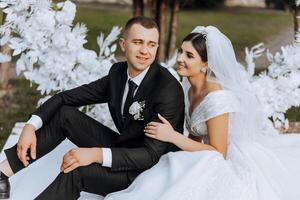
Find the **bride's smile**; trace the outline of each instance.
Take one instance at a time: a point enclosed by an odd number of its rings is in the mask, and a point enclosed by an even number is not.
[[[206,52],[204,48],[200,46],[200,47],[194,46],[191,41],[184,41],[181,46],[178,53],[177,62],[178,67],[176,69],[177,73],[181,76],[185,77],[189,77],[198,76],[202,68],[207,68],[207,63]]]

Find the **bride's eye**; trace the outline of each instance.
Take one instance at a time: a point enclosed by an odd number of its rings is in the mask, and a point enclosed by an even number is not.
[[[190,58],[194,58],[193,54],[189,53],[187,53],[187,57]]]
[[[183,50],[181,48],[179,49],[178,50],[178,54],[182,54]]]

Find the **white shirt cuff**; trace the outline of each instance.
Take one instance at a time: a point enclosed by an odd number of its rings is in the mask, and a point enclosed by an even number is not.
[[[112,153],[110,148],[102,148],[103,158],[102,166],[105,167],[110,167],[111,169],[112,165]]]
[[[39,116],[35,115],[30,116],[32,117],[25,123],[28,124],[32,125],[36,128],[34,129],[37,130],[41,128],[43,124],[42,120]]]

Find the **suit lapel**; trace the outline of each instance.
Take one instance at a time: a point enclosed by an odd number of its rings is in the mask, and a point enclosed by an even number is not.
[[[115,98],[113,103],[115,108],[115,111],[118,123],[120,126],[121,128],[123,125],[123,121],[121,111],[121,107],[123,95],[127,78],[127,63],[125,62],[123,66],[120,66],[120,69],[119,74],[116,74],[117,78],[116,84],[116,88],[114,88],[115,92]]]
[[[149,69],[149,70],[142,81],[133,99],[133,102],[138,101],[138,102],[145,101],[148,95],[155,83],[155,75],[156,75],[158,71],[158,67],[156,64],[152,64]],[[130,114],[126,119],[124,125],[125,128],[133,119],[133,115]]]

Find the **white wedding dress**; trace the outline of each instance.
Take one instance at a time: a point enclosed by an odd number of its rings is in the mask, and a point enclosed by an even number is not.
[[[221,154],[215,151],[210,151],[188,152],[182,151],[169,153],[163,156],[157,164],[137,177],[130,187],[122,191],[109,194],[105,200],[172,200],[265,200],[269,199],[274,200],[300,200],[300,194],[299,186],[300,180],[300,135],[292,134],[287,135],[273,134],[255,134],[255,140],[239,139],[234,138],[232,134],[232,126],[235,121],[235,112],[239,110],[238,102],[230,91],[222,90],[209,93],[189,116],[188,110],[189,106],[186,106],[186,125],[189,133],[198,136],[203,136],[205,142],[207,142],[207,127],[205,122],[210,119],[224,113],[230,113],[228,148],[226,161]]]

